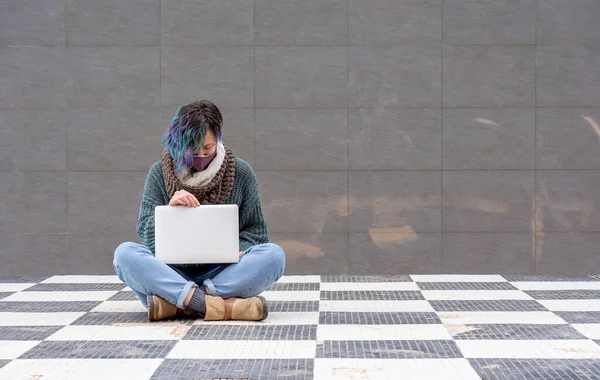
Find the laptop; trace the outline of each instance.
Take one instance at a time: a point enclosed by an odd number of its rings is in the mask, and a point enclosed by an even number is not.
[[[165,206],[155,207],[155,257],[168,264],[200,264],[235,263],[239,261],[239,238],[238,205],[204,205],[194,208],[179,206]]]

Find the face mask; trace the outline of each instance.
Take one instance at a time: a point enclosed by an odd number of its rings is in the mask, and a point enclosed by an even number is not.
[[[216,157],[217,153],[217,149],[215,149],[215,150],[211,155],[202,157],[194,156],[193,159],[193,168],[197,171],[202,171],[206,169],[214,159]]]

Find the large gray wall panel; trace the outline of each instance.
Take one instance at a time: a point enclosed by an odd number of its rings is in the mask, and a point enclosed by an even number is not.
[[[556,1],[552,0],[303,0],[132,0],[22,0],[0,4],[0,260],[0,275],[111,274],[113,250],[122,242],[138,240],[135,226],[147,168],[160,158],[162,136],[178,106],[199,99],[213,100],[223,111],[225,143],[256,170],[271,239],[287,251],[287,274],[508,273],[587,273],[600,271],[600,105],[600,2],[593,0]]]

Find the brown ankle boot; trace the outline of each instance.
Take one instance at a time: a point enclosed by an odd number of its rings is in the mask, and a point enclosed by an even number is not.
[[[148,313],[148,321],[157,321],[166,319],[170,319],[176,316],[177,312],[177,306],[168,302],[162,298],[158,296],[154,295],[147,295]]]
[[[268,309],[266,299],[261,296],[244,299],[238,298],[229,298],[225,300],[220,297],[206,295],[206,315],[204,320],[208,321],[223,320],[236,320],[261,321],[267,318],[268,314]]]
[[[197,318],[199,317],[199,313],[194,310],[188,308],[184,310],[177,308],[177,306],[168,302],[160,297],[155,295],[147,295],[148,313],[148,317],[149,321],[156,321],[178,317]]]

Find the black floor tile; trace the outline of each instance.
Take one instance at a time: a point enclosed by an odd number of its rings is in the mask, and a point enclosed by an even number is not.
[[[6,298],[7,297],[17,292],[0,292],[0,299]]]
[[[37,359],[60,358],[86,358],[90,359],[111,358],[165,358],[179,340],[162,340],[152,341],[147,341],[44,341],[22,355],[19,359]]]
[[[49,278],[51,276],[0,276],[0,283],[37,283],[45,280]]]
[[[188,333],[184,336],[183,340],[281,340],[316,340],[317,325],[241,325],[212,325],[207,322],[206,324],[192,326]]]
[[[114,295],[109,298],[108,297],[108,301],[128,301],[139,300],[138,296],[132,291],[120,291]]]
[[[175,379],[179,380],[198,379],[249,379],[256,380],[287,379],[313,380],[314,359],[282,359],[220,360],[169,359],[165,359],[152,376],[152,380],[170,380]]]
[[[321,300],[424,300],[423,294],[419,291],[379,291],[359,290],[357,291],[321,291]]]
[[[270,291],[320,291],[320,283],[275,283],[265,290]]]
[[[545,307],[534,300],[462,300],[458,301],[440,300],[429,301],[433,308],[438,312],[467,311],[548,311]]]
[[[317,344],[317,358],[382,359],[421,359],[444,358],[461,358],[463,357],[458,347],[454,341],[450,340],[373,340],[367,341],[355,340],[353,341],[325,341],[321,344]]]
[[[356,275],[326,275],[321,277],[321,282],[363,282],[361,283],[368,282],[412,282],[412,279],[407,275],[386,275],[378,276]]]
[[[596,323],[600,323],[600,312],[598,311],[585,312],[581,311],[556,311],[554,313],[568,323],[575,324]]]
[[[0,303],[0,312],[17,312],[38,313],[61,312],[88,312],[103,302],[99,301],[37,301],[33,302],[15,301],[4,301]]]
[[[126,285],[119,283],[40,283],[26,289],[23,291],[93,291],[118,291],[124,288]]]
[[[72,325],[102,325],[125,324],[135,324],[146,323],[154,325],[161,324],[170,324],[177,323],[186,325],[193,324],[195,320],[193,319],[187,319],[181,318],[168,320],[148,322],[148,312],[91,312],[84,315],[73,322]]]
[[[585,336],[576,330],[572,326],[555,324],[554,325],[532,324],[479,324],[462,326],[455,332],[453,327],[448,324],[447,328],[455,340],[535,340],[576,339],[587,339]]]
[[[315,312],[319,310],[319,301],[269,301],[268,306],[269,312]]]
[[[524,291],[534,299],[543,300],[555,300],[578,299],[600,299],[600,290],[578,289],[580,290],[540,290]]]
[[[442,323],[436,313],[432,312],[320,312],[319,324],[326,325],[349,324],[378,325],[407,324],[440,324]]]
[[[517,290],[517,288],[513,285],[508,282],[418,282],[417,284],[421,290]]]
[[[535,282],[536,281],[596,281],[598,280],[589,275],[543,275],[502,275],[506,280],[514,282],[531,281]]]
[[[46,339],[65,326],[0,326],[0,340],[13,340],[26,341],[30,340],[39,341]]]
[[[600,360],[586,359],[468,359],[475,370],[482,379],[491,380],[520,380],[524,379],[539,380],[580,380],[600,379]]]

